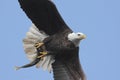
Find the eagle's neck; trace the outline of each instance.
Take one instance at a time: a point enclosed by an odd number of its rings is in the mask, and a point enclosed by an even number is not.
[[[80,40],[71,40],[69,41],[73,42],[73,43],[77,48],[79,46],[80,42]]]

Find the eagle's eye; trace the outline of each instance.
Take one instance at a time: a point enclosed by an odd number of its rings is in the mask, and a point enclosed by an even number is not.
[[[79,36],[81,36],[81,34],[76,34]]]

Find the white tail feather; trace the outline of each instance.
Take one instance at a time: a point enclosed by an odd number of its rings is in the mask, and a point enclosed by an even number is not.
[[[44,59],[40,61],[36,66],[37,68],[42,67],[44,71],[45,70],[48,70],[50,73],[52,70],[52,62],[53,64],[55,60],[54,60],[53,56],[48,55],[50,56],[46,56],[43,58]]]
[[[35,43],[40,42],[41,42],[47,37],[49,36],[43,32],[39,31],[37,27],[33,24],[32,25],[29,30],[26,34],[26,36],[23,40],[23,44],[24,50],[26,53],[28,57],[29,55],[28,59],[30,60],[34,60],[36,58],[37,54],[36,51],[37,53],[35,46],[34,48]],[[32,57],[32,55],[33,55],[33,56]],[[36,55],[36,56],[35,57],[35,55]],[[31,56],[31,57],[30,58],[30,56]]]
[[[34,61],[36,59],[37,55],[38,54],[27,54],[27,58],[31,61]]]
[[[35,43],[40,42],[42,42],[45,38],[50,37],[46,34],[44,33],[46,32],[40,31],[39,31],[37,27],[33,24],[32,25],[29,30],[26,34],[26,36],[23,40],[23,43],[24,49],[26,53],[27,57],[30,61],[34,61],[36,59],[37,55],[37,51],[35,47],[34,48]],[[52,70],[52,64],[54,61],[54,60],[53,56],[52,56],[48,55],[50,56],[45,56],[43,60],[40,60],[39,64],[38,62],[36,66],[37,68],[41,66],[45,71],[47,69],[50,73]],[[21,67],[16,67],[16,69],[19,69]]]

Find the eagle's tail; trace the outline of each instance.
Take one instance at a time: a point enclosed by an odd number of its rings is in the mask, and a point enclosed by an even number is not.
[[[27,33],[25,39],[24,37],[23,42],[24,50],[28,58],[31,62],[34,62],[36,59],[38,55],[37,56],[37,51],[35,45],[35,43],[39,42],[43,42],[44,39],[50,36],[48,35],[44,32],[39,30],[33,23],[32,25]],[[48,71],[51,71],[52,68],[51,65],[54,61],[53,56],[49,55],[45,55],[47,56],[44,56],[44,58],[38,62],[37,61],[36,66],[37,68],[41,66],[42,67],[44,68],[42,69],[48,69]],[[19,69],[18,66],[17,69]]]
[[[39,31],[37,27],[33,24],[30,28],[28,32],[27,31],[26,36],[23,40],[23,44],[24,50],[27,56],[30,61],[34,61],[37,55],[37,51],[35,45],[35,43],[40,42],[41,42],[46,38],[49,36],[42,31]]]

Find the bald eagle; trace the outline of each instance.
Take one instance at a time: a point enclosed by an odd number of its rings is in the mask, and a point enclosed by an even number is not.
[[[86,80],[85,75],[81,66],[79,59],[79,44],[82,39],[85,39],[85,35],[84,34],[79,32],[77,33],[75,33],[69,28],[60,15],[56,7],[52,1],[50,0],[18,0],[21,6],[21,7],[28,17],[32,22],[33,23],[26,35],[26,36],[23,40],[24,45],[24,49],[28,58],[30,61],[30,63],[22,66],[20,67],[16,67],[16,69],[31,67],[31,66],[36,65],[37,69],[39,67],[43,67],[41,68],[46,69],[50,72],[53,71],[54,76],[54,80]]]

